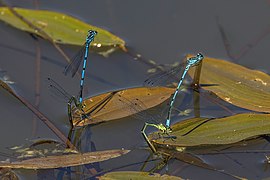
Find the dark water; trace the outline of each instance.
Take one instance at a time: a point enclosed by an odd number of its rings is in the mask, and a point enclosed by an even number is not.
[[[65,13],[78,18],[90,24],[106,29],[127,41],[127,46],[147,59],[152,59],[161,64],[168,64],[181,60],[186,53],[194,53],[201,52],[207,56],[224,59],[240,64],[249,68],[270,72],[268,56],[270,41],[270,36],[264,33],[270,29],[270,1],[265,1],[209,1],[183,1],[177,0],[163,1],[159,0],[137,1],[104,0],[90,1],[38,1],[39,8]],[[42,57],[41,62],[41,100],[39,110],[48,116],[61,131],[67,134],[69,125],[67,119],[66,104],[53,99],[47,90],[46,77],[52,77],[71,93],[76,94],[79,88],[79,77],[72,79],[63,75],[63,70],[66,64],[63,58],[49,42],[41,39],[35,40],[28,34],[13,28],[0,22],[0,52],[1,56],[0,63],[0,69],[5,70],[15,84],[16,90],[34,104],[35,98],[35,74],[36,48],[40,47]],[[101,169],[106,170],[114,168],[118,170],[138,170],[149,154],[147,150],[138,149],[145,144],[140,132],[143,122],[139,122],[126,118],[112,122],[94,126],[85,131],[97,150],[127,148],[135,150],[125,156],[100,163]],[[90,54],[91,61],[86,69],[89,73],[86,82],[88,91],[86,97],[117,89],[140,86],[147,76],[145,71],[148,67],[134,60],[128,55],[122,52],[116,52],[108,58],[95,54]],[[7,147],[29,143],[30,140],[39,138],[50,139],[58,139],[41,121],[37,121],[37,131],[33,136],[33,114],[19,102],[4,91],[0,90],[1,107],[0,111],[2,122],[0,134],[0,152],[10,153]],[[270,175],[269,171],[265,171],[263,166],[264,154],[253,154],[237,153],[239,154],[206,155],[203,159],[218,168],[233,174],[251,179],[261,179]],[[186,164],[173,159],[169,164],[169,174],[191,179],[233,179],[232,177],[213,171]],[[234,58],[227,53],[218,27],[217,20],[222,26],[227,35]],[[35,9],[34,1],[12,1],[13,6]],[[25,179],[36,179],[36,171],[26,171],[18,170],[15,172]],[[255,149],[269,149],[269,144],[262,142],[246,148]],[[71,54],[75,53],[79,49],[61,46]],[[84,147],[85,151],[92,149],[89,142],[85,142]],[[241,56],[242,48],[249,47],[247,52]],[[210,109],[204,115],[214,116]],[[264,37],[258,43],[254,43],[260,36]],[[236,112],[242,112],[238,108],[234,108]],[[165,174],[165,169],[160,172]]]

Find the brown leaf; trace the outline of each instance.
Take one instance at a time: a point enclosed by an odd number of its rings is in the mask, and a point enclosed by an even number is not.
[[[102,151],[74,154],[65,155],[57,156],[50,156],[38,158],[34,158],[21,161],[13,162],[9,163],[5,162],[0,162],[0,167],[13,168],[34,169],[47,169],[65,167],[75,166],[87,164],[91,163],[104,161],[109,159],[118,157],[125,154],[129,152],[131,150],[108,150],[106,151]]]
[[[90,98],[83,101],[85,105],[84,111],[88,117],[87,119],[81,120],[81,111],[77,110],[78,109],[73,109],[73,122],[74,126],[82,126],[90,124],[94,124],[106,121],[109,121],[129,116],[137,112],[135,112],[130,110],[132,105],[133,107],[135,102],[137,99],[144,104],[144,108],[146,108],[141,111],[151,108],[160,104],[169,98],[174,91],[174,88],[158,87],[149,88],[144,87],[134,88],[117,91],[106,93],[96,96]],[[126,103],[119,101],[119,99],[123,100],[124,99]],[[97,108],[96,108],[98,104],[103,104]],[[104,102],[102,101],[107,100]]]

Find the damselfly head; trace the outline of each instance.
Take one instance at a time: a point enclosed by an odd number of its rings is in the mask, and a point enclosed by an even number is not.
[[[171,133],[172,131],[171,127],[170,126],[166,126],[166,131],[167,133]]]
[[[94,38],[97,33],[97,31],[91,30],[90,31],[89,29],[88,34],[86,38],[86,42],[90,44],[94,39]]]
[[[200,53],[198,53],[197,56],[197,58],[199,61],[203,59],[205,57]]]
[[[163,133],[165,133],[167,129],[161,122],[159,125],[158,123],[155,127],[161,131]]]
[[[88,36],[93,36],[97,34],[97,31],[91,30],[88,31]]]
[[[203,60],[204,56],[200,53],[199,53],[194,57],[192,57],[187,60],[187,63],[192,66],[194,66],[198,65],[201,60]]]

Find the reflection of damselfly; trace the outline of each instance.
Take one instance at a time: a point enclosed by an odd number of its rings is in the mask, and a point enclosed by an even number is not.
[[[87,35],[85,44],[84,44],[82,49],[72,58],[72,60],[69,65],[65,67],[64,74],[67,75],[70,71],[72,75],[73,78],[77,71],[83,59],[83,67],[81,76],[80,87],[79,100],[79,104],[77,105],[81,105],[83,97],[82,99],[82,97],[84,81],[85,76],[85,72],[88,55],[90,43],[94,40],[94,38],[97,33],[96,31],[90,30],[89,30]]]
[[[170,128],[171,114],[174,102],[185,77],[190,67],[198,65],[203,59],[204,58],[202,54],[198,52],[197,56],[189,58],[186,62],[179,65],[167,71],[151,76],[146,80],[145,80],[144,84],[148,86],[158,86],[163,85],[161,84],[165,82],[167,85],[167,81],[171,81],[179,74],[178,76],[181,77],[179,81],[176,89],[172,97],[169,105],[169,109],[167,114],[166,125],[166,130],[164,129],[165,132],[169,130]],[[157,126],[153,124],[149,124],[147,125],[155,126]],[[156,127],[159,129],[160,129],[160,127]]]

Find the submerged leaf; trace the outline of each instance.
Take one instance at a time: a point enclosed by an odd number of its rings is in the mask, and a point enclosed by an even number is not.
[[[88,118],[81,120],[81,112],[75,108],[73,110],[73,122],[74,126],[82,126],[90,124],[94,124],[102,122],[121,118],[129,116],[137,112],[135,112],[130,110],[131,106],[134,106],[136,102],[135,100],[138,100],[144,104],[144,108],[146,108],[141,111],[151,108],[160,104],[169,98],[174,91],[174,88],[159,87],[150,88],[142,87],[138,88],[134,88],[117,91],[106,93],[92,97],[83,101],[84,106],[83,110]],[[121,99],[128,102],[126,103],[122,103]]]
[[[185,147],[206,145],[229,144],[235,143],[245,139],[253,137],[270,133],[270,114],[259,114],[248,113],[244,114],[240,114],[228,117],[215,119],[201,118],[196,118],[190,119],[177,123],[172,126],[172,130],[173,132],[169,134],[177,138],[172,140],[168,138],[165,141],[161,138],[156,138],[159,136],[157,132],[149,135],[149,139],[155,144],[163,144],[172,146],[177,147],[183,147],[183,152],[185,149]]]
[[[19,177],[9,168],[0,168],[0,176],[1,180],[19,180]]]
[[[39,158],[34,158],[21,161],[13,162],[0,162],[0,167],[9,168],[14,168],[35,169],[47,169],[65,167],[75,166],[87,164],[91,163],[104,161],[109,159],[118,157],[125,154],[129,152],[129,150],[109,150],[107,151],[103,151],[91,152],[79,154],[73,154],[57,156],[50,156]]]
[[[202,70],[200,78],[200,84],[208,84],[213,86],[204,86],[203,88],[210,91],[214,92],[218,96],[227,102],[243,108],[255,111],[262,112],[270,112],[270,76],[267,74],[260,71],[248,69],[240,65],[235,64],[227,61],[211,58],[205,57],[203,61]],[[194,74],[194,69],[191,68],[189,72],[190,74]],[[191,55],[187,56],[191,58]]]
[[[107,173],[97,179],[104,180],[119,180],[123,179],[124,180],[128,179],[137,180],[152,180],[156,179],[169,180],[179,180],[183,179],[179,177],[166,175],[167,174],[162,175],[155,173],[144,172],[128,171],[121,171],[117,172],[113,172]]]
[[[165,148],[160,148],[158,149],[158,153],[160,153],[166,156],[169,156],[170,158],[174,158],[183,162],[196,166],[206,169],[212,170],[218,172],[232,177],[236,179],[242,180],[246,180],[246,178],[241,177],[227,172],[221,169],[219,169],[215,167],[208,164],[201,159],[201,158],[190,152],[182,152],[175,150],[174,150],[167,148],[163,147]],[[166,147],[168,147],[167,145]]]
[[[103,29],[90,25],[68,15],[56,12],[44,10],[34,10],[19,8],[13,8],[18,14],[22,16],[34,25],[49,35],[56,43],[76,45],[83,45],[85,42],[85,40],[88,30],[94,30],[98,32],[98,36],[96,36],[94,42],[90,45],[96,47],[95,50],[99,52],[102,51],[107,51],[114,48],[119,47],[124,49],[125,43],[122,39]],[[9,9],[5,7],[0,7],[0,20],[5,22],[18,29],[39,35],[46,39],[46,37],[38,30],[31,27],[24,22],[20,19],[12,14]]]
[[[164,154],[168,155],[169,154],[171,158],[174,158],[186,163],[190,164],[207,169],[213,170],[217,170],[217,169],[211,166],[206,163],[201,159],[195,155],[191,153],[185,152],[181,152],[174,150],[166,148],[159,148],[158,151],[158,153]]]

